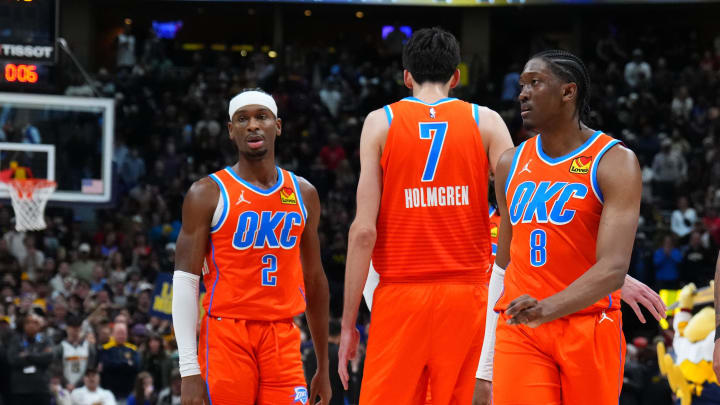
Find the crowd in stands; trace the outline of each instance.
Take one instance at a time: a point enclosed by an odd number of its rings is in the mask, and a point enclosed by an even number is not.
[[[323,263],[331,286],[331,316],[340,317],[348,227],[354,214],[355,190],[359,171],[358,140],[365,114],[407,95],[396,50],[368,44],[309,48],[287,46],[277,60],[258,52],[243,57],[197,52],[188,66],[175,62],[162,42],[152,37],[137,43],[128,29],[120,39],[125,50],[118,54],[118,66],[99,69],[93,80],[99,93],[116,100],[113,207],[97,210],[95,222],[80,221],[70,208],[47,208],[47,230],[30,233],[15,232],[11,206],[0,206],[0,349],[0,401],[4,404],[180,404],[177,353],[169,320],[152,312],[153,290],[159,274],[173,272],[175,241],[179,232],[183,195],[193,182],[236,161],[236,153],[227,136],[227,100],[242,89],[259,87],[271,93],[277,101],[284,128],[276,149],[278,165],[307,178],[319,190],[323,211],[320,233]],[[704,286],[712,277],[720,233],[720,38],[666,48],[631,40],[619,41],[611,34],[596,39],[597,48],[581,52],[592,77],[592,126],[620,139],[638,155],[643,171],[643,207],[630,274],[656,288],[678,288],[688,280]],[[505,77],[477,78],[453,94],[498,109],[507,122],[516,144],[532,135],[519,126],[519,111],[512,99],[517,95],[517,77],[523,61],[515,61]],[[656,325],[650,332],[626,328],[632,373],[627,376],[623,404],[641,404],[653,373],[648,341],[660,332]],[[362,377],[362,356],[351,363],[351,389],[345,394],[335,391],[336,403],[357,403],[359,383]],[[89,84],[73,81],[65,94],[92,95]],[[303,350],[312,359],[312,344],[305,328]],[[365,312],[361,318],[363,336],[369,318]],[[667,392],[652,404],[669,402]],[[336,346],[338,329],[335,324],[331,341]],[[14,128],[5,127],[8,140],[13,138]],[[311,374],[312,360],[305,365]]]

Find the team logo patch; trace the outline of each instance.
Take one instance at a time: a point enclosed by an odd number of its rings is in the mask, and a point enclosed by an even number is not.
[[[293,404],[294,403],[300,403],[304,405],[307,404],[308,400],[308,392],[306,388],[307,387],[300,386],[294,388],[295,391]]]
[[[569,169],[569,173],[582,174],[587,174],[590,170],[592,162],[592,156],[581,156],[574,159],[573,160]]]
[[[497,224],[493,223],[490,224],[491,228],[490,234],[492,238],[497,238],[498,234],[498,228]]]
[[[281,203],[283,204],[287,204],[296,205],[297,203],[297,199],[295,193],[293,189],[289,187],[283,187],[280,191]]]

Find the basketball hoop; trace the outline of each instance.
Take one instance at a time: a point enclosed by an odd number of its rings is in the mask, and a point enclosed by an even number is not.
[[[10,179],[0,175],[0,180],[8,186],[16,221],[15,226],[16,230],[20,232],[41,230],[46,228],[46,224],[44,220],[44,212],[47,201],[57,186],[57,182],[44,179],[37,179],[33,178],[23,179]]]

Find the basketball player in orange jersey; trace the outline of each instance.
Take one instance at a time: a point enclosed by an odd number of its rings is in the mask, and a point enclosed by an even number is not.
[[[275,166],[274,143],[282,131],[274,99],[263,91],[243,91],[229,102],[229,137],[238,149],[238,162],[194,183],[186,196],[183,207],[183,225],[177,243],[173,298],[173,321],[178,344],[183,404],[242,405],[314,404],[319,394],[321,404],[328,405],[331,395],[327,349],[329,298],[328,286],[321,262],[317,228],[320,215],[320,202],[315,188],[306,180]],[[305,385],[300,350],[300,332],[291,319],[304,311],[306,315],[318,359],[317,372],[312,380],[309,396]],[[201,323],[199,350],[196,343],[198,285],[201,271],[207,292],[203,301],[206,314]]]
[[[347,361],[356,355],[359,336],[355,327],[358,309],[371,260],[381,279],[374,293],[371,324],[359,404],[423,404],[429,386],[433,404],[469,404],[472,399],[475,374],[483,338],[490,250],[487,192],[489,168],[494,168],[501,153],[513,146],[507,128],[498,113],[448,96],[449,92],[459,81],[459,45],[452,35],[438,28],[417,30],[403,51],[404,82],[414,95],[370,113],[364,123],[360,143],[361,172],[357,192],[357,214],[350,228],[339,362],[339,372],[344,385],[348,382]]]
[[[620,291],[626,276],[638,221],[641,192],[641,172],[635,155],[616,140],[584,124],[588,108],[590,82],[585,66],[579,58],[565,51],[545,51],[530,59],[520,77],[521,92],[519,98],[524,126],[539,134],[504,154],[498,163],[496,190],[501,219],[496,266],[507,268],[504,278],[504,292],[494,308],[501,312],[497,324],[494,359],[493,403],[497,405],[546,404],[571,404],[596,405],[617,404],[622,383],[625,346],[621,324]],[[486,349],[490,346],[491,336],[486,336]]]

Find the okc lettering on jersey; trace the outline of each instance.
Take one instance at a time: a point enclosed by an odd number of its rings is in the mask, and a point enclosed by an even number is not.
[[[588,188],[585,184],[579,183],[557,182],[543,181],[538,184],[532,181],[525,181],[517,186],[514,192],[509,211],[511,221],[514,226],[519,222],[528,223],[532,222],[541,223],[549,222],[556,225],[564,225],[570,223],[575,215],[575,210],[565,208],[571,198],[584,199],[588,193]],[[553,204],[548,214],[548,204],[556,195],[560,195]]]
[[[302,216],[297,212],[273,211],[263,211],[259,213],[255,211],[245,211],[240,216],[238,220],[237,228],[234,234],[232,243],[234,248],[240,250],[245,250],[251,247],[258,249],[267,248],[276,248],[291,249],[297,244],[297,236],[290,236],[293,227],[302,225]]]
[[[406,188],[404,191],[406,208],[428,207],[447,206],[465,206],[469,205],[469,186],[465,185],[461,186],[448,186],[438,187],[416,188]]]

